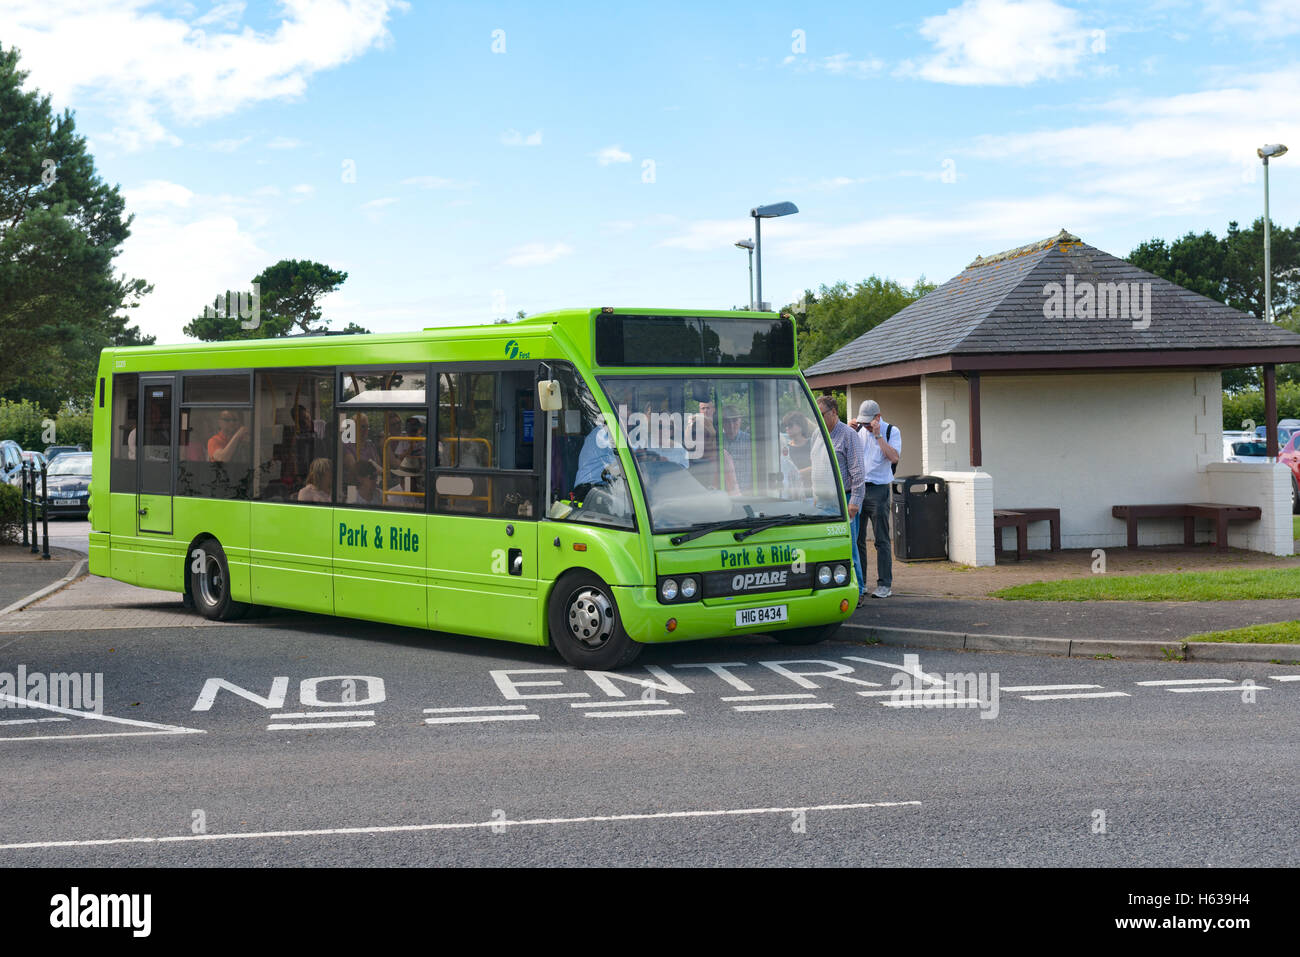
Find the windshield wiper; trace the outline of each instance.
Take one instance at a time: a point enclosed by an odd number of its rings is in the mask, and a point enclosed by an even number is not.
[[[740,531],[735,532],[734,537],[736,541],[743,541],[748,537],[762,531],[786,525],[801,524],[817,521],[825,521],[829,516],[808,514],[796,514],[783,516],[766,521]]]
[[[719,521],[699,526],[688,532],[674,536],[670,541],[675,546],[713,532],[734,528],[742,528],[754,521],[754,517],[744,517],[746,518]]]

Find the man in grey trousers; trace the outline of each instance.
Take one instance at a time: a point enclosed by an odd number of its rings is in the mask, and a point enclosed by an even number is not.
[[[878,402],[867,400],[861,404],[857,418],[858,437],[862,441],[865,476],[865,489],[856,545],[860,552],[864,574],[866,570],[866,527],[868,520],[873,528],[877,563],[877,588],[870,594],[876,598],[889,598],[892,594],[892,547],[890,529],[891,491],[894,467],[901,454],[901,431],[883,420]]]

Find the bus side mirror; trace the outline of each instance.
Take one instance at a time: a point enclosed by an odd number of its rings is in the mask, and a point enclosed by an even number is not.
[[[562,410],[562,396],[559,381],[552,379],[538,381],[538,389],[539,405],[542,410],[548,412]]]

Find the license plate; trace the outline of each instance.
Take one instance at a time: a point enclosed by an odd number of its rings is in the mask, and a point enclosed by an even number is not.
[[[56,506],[74,506],[78,504],[77,500],[71,499],[55,499],[52,503]]]
[[[786,604],[736,610],[736,627],[743,627],[771,623],[784,622],[788,620]]]

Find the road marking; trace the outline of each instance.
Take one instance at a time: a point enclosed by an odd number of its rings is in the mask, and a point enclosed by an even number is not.
[[[1121,692],[1091,692],[1089,693],[1055,694],[1047,694],[1043,695],[1033,694],[1023,695],[1024,700],[1048,700],[1071,699],[1128,697],[1129,693]]]
[[[423,709],[423,713],[430,714],[474,712],[521,711],[528,709],[526,705],[518,704],[510,705],[478,706],[429,708]]]
[[[899,701],[880,701],[881,706],[892,707],[915,708],[931,708],[965,706],[976,706],[988,703],[975,698],[932,697],[924,699],[915,699]]]
[[[685,713],[680,709],[665,710],[627,711],[619,712],[605,711],[587,712],[583,714],[587,717],[632,717],[658,715],[679,715]]]
[[[1219,692],[1232,692],[1262,690],[1271,690],[1266,686],[1255,684],[1242,684],[1228,687],[1221,686],[1209,687],[1179,687],[1165,689],[1171,692],[1178,693]]]
[[[958,694],[957,690],[944,687],[937,687],[924,689],[912,689],[900,688],[890,691],[879,691],[857,692],[860,696],[869,697],[886,697],[909,698],[937,699]]]
[[[321,722],[294,724],[271,724],[267,726],[266,730],[270,731],[312,729],[349,728],[372,727],[376,725],[376,721],[356,721],[348,722]]]
[[[56,717],[52,718],[31,718],[0,721],[0,725],[17,725],[37,723],[56,722],[69,722],[71,719],[64,717]]]
[[[724,702],[767,700],[807,699],[817,697],[812,693],[795,693],[793,694],[775,694],[755,695],[757,694],[723,697],[720,700]]]
[[[1300,675],[1294,674],[1290,675],[1280,675],[1268,676],[1272,680],[1284,682],[1300,681]]]
[[[1202,678],[1200,679],[1175,679],[1144,681],[1134,682],[1140,686],[1171,686],[1186,685],[1209,684],[1231,684],[1233,679],[1217,678]]]
[[[667,706],[672,702],[666,701],[634,699],[625,701],[585,702],[570,702],[570,708],[577,708],[629,707],[634,706],[659,705]]]
[[[766,711],[789,710],[829,709],[834,707],[832,703],[824,702],[816,703],[798,703],[755,705],[736,705],[732,708],[738,712],[753,712]]]
[[[500,721],[531,720],[539,720],[541,715],[529,713],[531,714],[493,714],[471,715],[454,715],[426,718],[424,722],[430,725],[438,724],[473,723]]]
[[[119,845],[124,844],[153,844],[233,840],[274,839],[300,837],[482,829],[506,826],[532,826],[700,818],[773,814],[789,815],[798,812],[858,810],[871,808],[920,807],[921,801],[902,801],[764,808],[680,811],[577,817],[443,823],[235,833],[229,833],[36,842],[0,844],[0,850],[10,850]]]
[[[1000,692],[1030,692],[1063,691],[1103,688],[1099,684],[1061,684],[1054,685],[1002,686]]]
[[[366,711],[327,711],[271,714],[267,717],[274,719],[298,719],[318,717],[360,717],[375,716],[375,711],[370,710]]]
[[[41,702],[37,702],[0,692],[0,700],[23,706],[48,710],[62,715],[135,727],[147,728],[151,730],[128,732],[107,732],[96,734],[54,735],[39,735],[5,738],[0,738],[0,742],[5,741],[20,741],[43,740],[66,738],[79,738],[188,734],[207,733],[200,729],[194,729],[80,711]]]

